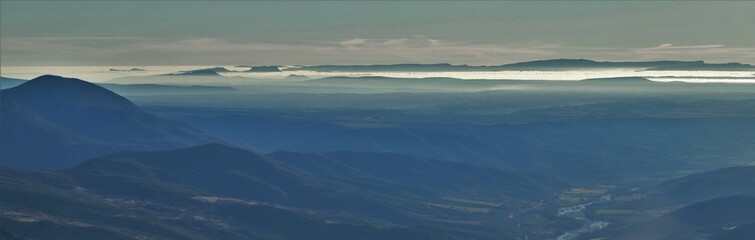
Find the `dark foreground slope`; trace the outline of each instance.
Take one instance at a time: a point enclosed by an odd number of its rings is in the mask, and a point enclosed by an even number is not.
[[[287,152],[268,156],[218,144],[210,144],[176,150],[141,152],[130,151],[91,159],[71,168],[53,172],[33,172],[3,168],[0,174],[0,221],[5,230],[17,235],[30,238],[61,239],[131,238],[182,239],[440,239],[451,237],[469,239],[501,239],[518,236],[517,224],[534,226],[550,216],[549,203],[541,201],[557,188],[513,173],[494,169],[393,154],[358,153],[303,154]],[[354,170],[337,170],[327,174],[293,161],[299,161],[316,166],[342,164]],[[538,228],[560,231],[561,227],[556,220]],[[369,169],[384,163],[387,168]],[[331,161],[320,156],[338,159]],[[285,162],[276,157],[287,157]]]
[[[695,202],[715,198],[739,195],[751,195],[755,196],[755,166],[745,166],[741,167],[733,167],[710,171],[691,175],[665,182],[661,187],[663,192],[669,197],[676,201],[689,202]]]
[[[615,233],[616,239],[676,239],[680,240],[687,239],[749,239],[755,231],[755,196],[732,196],[728,197],[713,199],[691,205],[650,220],[621,229]]]
[[[755,231],[755,175],[755,166],[739,166],[698,173],[666,181],[644,189],[635,189],[627,193],[615,192],[616,201],[590,207],[591,217],[612,222],[611,226],[604,231],[595,233],[588,237],[608,237],[612,239],[748,239]]]
[[[13,236],[19,239],[448,239],[442,235],[419,229],[400,227],[381,227],[329,221],[324,217],[307,211],[226,198],[204,198],[200,197],[169,201],[155,201],[138,198],[101,195],[81,186],[67,174],[27,172],[2,168],[0,176],[2,193],[0,197],[4,212],[0,219],[4,236]]]

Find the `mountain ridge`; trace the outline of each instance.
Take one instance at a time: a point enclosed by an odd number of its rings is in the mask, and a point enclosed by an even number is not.
[[[749,64],[737,63],[707,63],[701,60],[693,61],[660,60],[656,61],[598,61],[586,59],[576,59],[563,58],[559,59],[549,59],[520,62],[498,65],[454,65],[447,63],[434,63],[426,64],[414,63],[362,65],[315,65],[294,67],[286,70],[309,70],[325,72],[336,72],[393,71],[417,71],[421,72],[432,71],[481,71],[534,70],[550,70],[583,69],[626,68],[638,68],[646,70],[692,70],[696,69],[705,70],[729,69],[727,70],[755,70],[755,66]]]
[[[24,152],[38,149],[50,163],[69,163],[102,154],[104,149],[154,149],[178,147],[222,140],[190,125],[157,117],[143,111],[129,100],[103,87],[79,79],[48,75],[44,75],[28,81],[14,88],[2,90],[2,98],[6,105],[12,104],[33,114],[15,115],[4,112],[4,117],[11,122],[18,121],[40,125],[41,129],[61,129],[63,130],[46,131],[33,136],[20,134],[12,135],[20,142],[29,143],[7,150],[18,158],[24,157]],[[61,149],[66,143],[54,142],[41,142],[34,144],[34,138],[54,139],[57,133],[72,133],[95,142],[82,143],[82,147],[91,146],[89,150],[62,154]],[[27,121],[13,118],[33,119],[35,115],[46,121]],[[49,168],[49,165],[30,166],[22,163],[23,166],[39,169]],[[13,129],[4,129],[3,136],[10,136]],[[14,159],[4,163],[19,163],[20,159]],[[31,162],[46,162],[41,159],[35,159]],[[50,164],[56,167],[64,166],[59,164]]]

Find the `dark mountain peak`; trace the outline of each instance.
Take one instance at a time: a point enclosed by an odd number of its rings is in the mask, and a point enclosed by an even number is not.
[[[98,85],[77,79],[50,75],[46,75],[31,80],[11,89],[3,90],[2,98],[7,98],[17,105],[33,113],[46,122],[36,121],[36,126],[55,126],[66,131],[61,130],[41,132],[36,136],[28,136],[29,140],[25,147],[13,150],[21,152],[47,148],[48,153],[58,153],[63,156],[47,157],[36,159],[40,161],[57,161],[56,158],[68,158],[69,164],[75,157],[77,161],[84,158],[102,154],[103,151],[80,150],[74,151],[63,141],[42,141],[41,138],[52,139],[59,139],[56,134],[70,135],[69,132],[97,141],[98,145],[92,148],[106,150],[109,154],[116,150],[133,149],[162,149],[189,146],[218,140],[212,136],[191,126],[157,117],[142,111],[129,100]],[[89,143],[82,143],[80,147],[93,145]],[[50,167],[41,165],[36,167],[41,169]],[[40,144],[33,144],[35,138]]]
[[[170,74],[168,75],[177,76],[219,76],[219,74],[215,71],[204,69],[202,70],[196,70],[188,71],[177,73]]]
[[[193,70],[196,71],[212,71],[217,73],[226,72],[232,72],[232,71],[227,69],[223,67],[215,67],[211,68],[207,68],[205,69]]]
[[[80,79],[72,78],[68,78],[56,75],[51,75],[43,75],[30,80],[23,84],[25,86],[41,86],[45,85],[50,86],[56,85],[55,86],[69,87],[76,86],[96,86],[96,84],[89,83]]]
[[[137,110],[137,107],[127,99],[93,83],[74,78],[69,78],[53,75],[44,75],[28,81],[12,89],[4,90],[4,94],[9,97],[22,106],[30,108],[34,110],[38,107],[46,106],[50,108],[57,106],[74,106],[78,107],[114,109],[133,111]]]
[[[281,72],[279,66],[253,66],[246,72]]]
[[[165,74],[161,76],[220,76],[220,74],[218,73],[225,72],[231,72],[231,71],[223,67],[212,67],[214,68],[209,68],[192,70],[188,70],[175,73]]]

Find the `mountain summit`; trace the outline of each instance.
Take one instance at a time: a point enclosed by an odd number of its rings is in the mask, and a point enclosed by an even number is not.
[[[103,148],[108,152],[131,149],[162,149],[188,146],[218,141],[218,139],[205,132],[184,124],[160,118],[143,111],[127,99],[102,87],[79,79],[48,75],[43,75],[13,88],[1,91],[5,105],[15,107],[13,112],[23,112],[27,114],[12,114],[12,112],[3,112],[3,119],[10,123],[16,122],[26,124],[45,123],[40,129],[52,129],[56,131],[40,131],[40,134],[23,134],[17,131],[11,135],[11,131],[24,126],[4,126],[2,135],[7,142],[30,143],[3,149],[3,153],[20,158],[4,160],[2,164],[39,169],[60,167],[103,153]],[[61,146],[68,146],[67,142],[53,141],[45,141],[45,139],[61,139],[61,136],[51,136],[60,133],[66,133],[68,139],[88,139],[81,144],[97,143],[84,151],[61,152]],[[28,166],[28,164],[15,165],[19,162],[23,163],[34,162],[50,164]],[[28,159],[32,156],[46,156],[42,159]],[[31,122],[15,118],[38,119]],[[32,152],[45,154],[28,154]]]
[[[67,107],[81,107],[135,112],[139,111],[138,107],[127,99],[95,84],[78,79],[51,75],[44,75],[28,81],[14,88],[5,91],[2,93],[11,98],[16,102],[32,110],[46,112],[66,110]]]

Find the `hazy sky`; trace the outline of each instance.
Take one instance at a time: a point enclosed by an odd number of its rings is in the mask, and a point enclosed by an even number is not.
[[[345,2],[276,2],[124,1],[84,2],[0,1],[0,65],[225,65],[248,64],[359,64],[416,62],[420,63],[497,64],[528,60],[554,58],[587,58],[599,60],[644,60],[667,59],[755,63],[755,2],[651,2],[647,1],[517,2]]]

